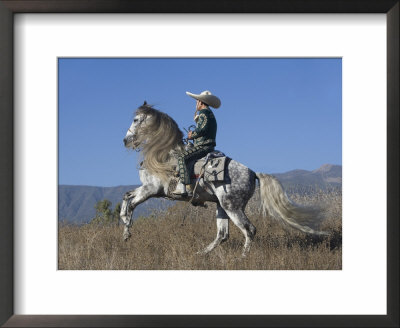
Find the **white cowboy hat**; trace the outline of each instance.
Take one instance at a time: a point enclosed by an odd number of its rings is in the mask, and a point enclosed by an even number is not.
[[[221,104],[221,102],[219,98],[214,95],[209,91],[204,91],[199,94],[194,94],[190,92],[186,92],[186,94],[193,98],[201,101],[214,108],[219,108]]]

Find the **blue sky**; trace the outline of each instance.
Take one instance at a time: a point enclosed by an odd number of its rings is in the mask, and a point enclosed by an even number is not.
[[[102,58],[96,59],[60,58],[58,75],[59,87],[59,184],[109,186],[140,184],[137,168],[137,153],[125,149],[122,141],[131,123],[135,109],[145,101],[174,118],[182,130],[192,124],[196,101],[186,95],[185,91],[197,93],[208,89],[221,99],[222,106],[214,111],[218,123],[217,148],[257,172],[280,173],[295,169],[313,170],[324,164],[342,164],[342,59],[334,59],[212,58],[181,58],[173,59],[151,58]]]

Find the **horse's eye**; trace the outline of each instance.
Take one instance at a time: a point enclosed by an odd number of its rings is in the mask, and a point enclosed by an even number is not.
[[[135,124],[137,121],[138,123],[138,119],[134,119]]]

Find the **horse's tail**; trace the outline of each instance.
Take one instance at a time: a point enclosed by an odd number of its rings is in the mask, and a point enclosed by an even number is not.
[[[269,214],[269,216],[280,221],[281,222],[306,233],[321,235],[328,235],[328,233],[314,230],[310,227],[314,227],[323,219],[322,212],[318,208],[310,207],[304,207],[296,204],[289,199],[280,182],[274,177],[270,175],[261,173],[255,173],[260,183],[260,197],[263,215]]]

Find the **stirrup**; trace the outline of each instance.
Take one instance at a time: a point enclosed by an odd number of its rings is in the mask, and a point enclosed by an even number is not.
[[[178,186],[177,187],[173,193],[175,195],[181,196],[184,197],[191,197],[193,196],[193,192],[191,190],[187,191],[186,185],[179,182]]]
[[[178,182],[178,183],[174,191],[172,192],[174,195],[187,196],[186,185],[181,182]]]
[[[174,191],[173,194],[177,196],[187,197],[191,197],[193,196],[193,192],[191,191],[187,192],[187,191],[182,192]]]

